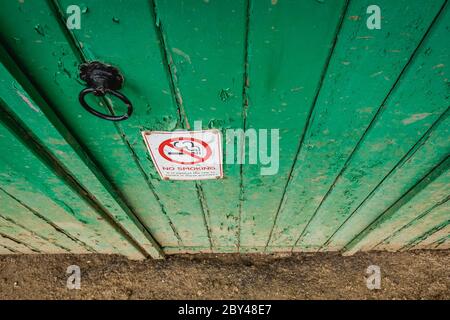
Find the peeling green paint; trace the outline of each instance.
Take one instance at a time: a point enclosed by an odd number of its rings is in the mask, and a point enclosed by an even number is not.
[[[5,1],[0,12],[0,204],[0,254],[25,253],[120,253],[132,258],[163,257],[163,253],[238,252],[343,251],[348,255],[359,250],[403,250],[419,248],[447,248],[449,244],[448,174],[450,89],[448,80],[450,11],[447,0],[431,0],[424,4],[405,0],[379,0],[383,18],[381,30],[368,30],[365,19],[370,0],[309,1],[227,0],[216,1],[174,0],[98,1],[47,0],[49,1]],[[224,164],[224,180],[195,182],[160,180],[140,134],[144,130],[193,129],[195,121],[202,121],[203,129],[280,129],[280,161],[277,175],[261,176],[261,164]],[[78,65],[88,60],[97,60],[117,66],[126,78],[122,92],[132,100],[136,111],[130,119],[120,123],[105,122],[86,113],[76,99],[84,84],[78,79]],[[79,5],[82,9],[82,29],[69,31],[65,25],[67,5]],[[123,109],[115,99],[89,100],[101,110],[118,113]]]

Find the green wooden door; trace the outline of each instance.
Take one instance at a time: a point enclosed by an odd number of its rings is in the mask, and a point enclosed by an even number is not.
[[[450,8],[446,0],[415,1],[405,0],[335,0],[331,1],[269,0],[47,0],[25,1],[5,0],[0,11],[0,106],[1,110],[0,133],[0,253],[81,253],[94,252],[123,254],[133,258],[187,252],[242,252],[341,251],[349,253],[373,249],[396,250],[443,247],[448,243],[450,213],[448,209],[449,183],[449,124]],[[165,181],[160,178],[140,133],[144,131],[191,130],[199,120],[203,129],[220,129],[225,139],[229,130],[279,130],[279,160],[277,174],[261,175],[262,163],[223,163],[224,178],[219,180],[189,181]],[[92,116],[79,105],[78,94],[86,85],[79,79],[79,64],[96,60],[119,68],[125,79],[122,91],[134,104],[133,116],[123,122],[111,122]],[[105,99],[88,99],[100,111],[120,115],[125,107],[116,99],[109,96]],[[368,7],[375,4],[381,9],[381,29],[368,29]],[[74,5],[80,9],[80,29],[67,28],[66,21],[74,13],[67,8]],[[237,147],[237,141],[226,141],[231,146]]]

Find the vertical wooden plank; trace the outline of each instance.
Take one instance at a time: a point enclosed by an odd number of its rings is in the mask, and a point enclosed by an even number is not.
[[[270,175],[262,175],[262,168],[269,165],[262,164],[260,156],[258,164],[248,164],[249,158],[245,159],[246,163],[243,167],[242,181],[243,185],[240,242],[242,252],[263,251],[268,243],[275,220],[278,208],[296,156],[297,149],[326,66],[347,1],[251,1],[251,9],[249,19],[248,52],[248,77],[246,81],[246,97],[248,101],[245,111],[245,130],[252,130],[269,129],[267,140],[271,141],[271,129],[279,129],[279,163],[273,162],[274,170]],[[286,248],[290,245],[280,244]],[[261,140],[258,145],[261,151]]]
[[[393,234],[388,238],[373,248],[376,250],[381,250],[398,251],[404,247],[412,243],[416,243],[433,233],[433,230],[441,229],[444,226],[449,223],[450,213],[450,205],[447,199],[445,203],[435,206],[430,210],[423,213],[418,217]]]
[[[149,182],[139,166],[128,141],[121,136],[114,124],[92,116],[85,111],[78,103],[78,93],[84,88],[78,79],[78,68],[80,61],[58,22],[59,17],[55,15],[51,5],[47,2],[26,1],[22,3],[6,2],[0,12],[0,36],[3,44],[14,58],[17,63],[74,136],[104,173],[107,179],[113,183],[126,200],[127,203],[154,236],[159,243],[177,245],[178,241],[168,222],[162,206],[149,187]],[[84,21],[89,8],[83,6],[85,13],[82,17]]]
[[[435,248],[438,244],[439,246],[440,240],[441,240],[445,239],[450,233],[450,223],[445,226],[442,229],[438,230],[429,236],[418,243],[413,245],[413,246],[406,249],[410,249],[413,250],[422,249],[430,249]]]
[[[34,139],[33,144],[40,147],[49,157],[53,157],[54,161],[59,161],[61,167],[65,169],[70,176],[77,180],[78,184],[87,191],[84,192],[94,194],[103,210],[119,225],[123,227],[142,248],[153,257],[161,259],[161,250],[153,238],[137,219],[113,187],[66,129],[58,120],[52,112],[49,117],[42,111],[51,112],[45,102],[38,94],[13,63],[4,50],[0,47],[0,58],[9,68],[23,85],[28,88],[28,92],[21,86],[6,67],[0,64],[0,74],[2,79],[0,83],[0,91],[5,102],[2,106],[8,109],[1,112],[7,112],[15,122],[31,135],[28,139]],[[51,118],[62,133],[51,123]],[[46,106],[42,109],[40,105]]]
[[[117,253],[126,255],[132,258],[143,258],[142,252],[136,248],[112,225],[100,215],[98,211],[87,203],[85,198],[74,192],[66,185],[67,181],[63,180],[42,163],[22,142],[13,135],[5,125],[3,117],[0,123],[0,145],[2,149],[0,156],[0,184],[4,190],[18,198],[22,203],[27,203],[29,197],[35,199],[40,198],[41,205],[48,201],[42,201],[41,198],[49,198],[66,212],[63,221],[70,227],[75,219],[77,226],[73,228],[82,232],[76,232],[75,236],[90,247],[101,253]],[[51,206],[46,207],[35,210],[42,212],[51,211]]]
[[[366,251],[371,249],[421,214],[423,212],[433,207],[436,203],[443,202],[448,196],[448,186],[450,182],[450,158],[448,158],[443,162],[385,212],[375,221],[348,244],[345,248],[345,254],[349,255],[359,251]]]
[[[159,25],[165,39],[166,48],[172,68],[172,74],[179,97],[179,103],[185,113],[187,124],[193,130],[196,121],[201,121],[202,129],[215,128],[221,130],[225,140],[225,130],[242,128],[242,94],[244,66],[245,39],[247,12],[246,1],[183,1],[155,0]],[[237,252],[240,180],[239,176],[240,172],[239,165],[224,163],[224,180],[218,180],[197,182],[199,192],[204,201],[204,211],[210,231],[212,249],[217,252]]]
[[[439,0],[428,2],[426,6],[418,2],[404,1],[377,1],[382,10],[383,21],[381,30],[369,30],[366,26],[366,9],[373,2],[362,0],[350,2],[336,45],[301,148],[283,201],[270,246],[285,246],[294,245],[300,237],[319,206],[326,196],[341,171],[388,94],[411,57],[444,2]],[[361,86],[371,89],[361,91]],[[308,249],[302,246],[301,250]]]
[[[450,25],[450,10],[446,10],[437,20],[414,56],[412,61],[387,99],[383,104],[378,114],[362,137],[355,150],[334,182],[330,191],[323,200],[298,242],[298,247],[310,250],[319,250],[333,234],[385,177],[395,171],[400,162],[446,110],[450,104],[448,75],[450,58],[449,46],[441,41],[447,36]],[[442,150],[433,150],[432,153],[449,153],[450,148]],[[417,181],[409,182],[405,187],[414,185]]]
[[[363,230],[367,227],[388,208],[406,193],[434,168],[440,164],[448,155],[450,147],[450,142],[448,138],[450,127],[450,111],[447,111],[435,125],[430,130],[429,134],[424,137],[415,148],[413,148],[392,173],[386,177],[374,191],[352,214],[330,239],[326,246],[327,250],[340,250]]]
[[[95,192],[109,192],[117,186],[131,208],[167,251],[174,252],[209,250],[210,239],[216,252],[233,251],[238,242],[242,252],[264,250],[269,239],[268,251],[289,248],[302,233],[299,250],[322,247],[327,250],[341,246],[326,240],[348,242],[413,186],[448,153],[448,131],[440,119],[429,129],[442,111],[434,98],[448,98],[445,74],[448,63],[424,64],[413,77],[424,82],[421,72],[432,69],[430,84],[421,100],[410,96],[402,79],[394,93],[400,97],[380,113],[371,101],[379,102],[390,89],[443,1],[435,1],[419,10],[415,3],[403,2],[382,2],[383,25],[390,25],[386,30],[369,31],[365,29],[365,9],[369,2],[354,0],[349,4],[355,15],[347,16],[332,61],[324,80],[325,86],[315,104],[315,95],[331,44],[340,11],[330,8],[343,8],[344,2],[327,2],[251,1],[249,17],[245,1],[157,1],[157,28],[151,27],[153,4],[149,2],[126,3],[116,0],[106,10],[104,4],[92,1],[78,3],[83,7],[83,30],[75,31],[76,45],[85,57],[100,59],[122,67],[127,80],[124,92],[136,102],[138,116],[127,123],[115,125],[89,118],[76,102],[76,95],[82,86],[76,83],[78,59],[56,21],[57,16],[46,3],[14,2],[5,4],[7,14],[0,13],[0,37],[40,91],[86,150],[114,185],[108,191],[96,184]],[[281,131],[281,154],[279,174],[272,176],[260,176],[261,165],[225,166],[228,179],[201,183],[161,182],[149,159],[139,133],[144,129],[172,130],[201,119],[205,127],[258,129],[279,127]],[[1,183],[22,201],[42,210],[47,202],[65,215],[71,215],[72,205],[60,203],[54,194],[70,194],[75,203],[75,197],[58,177],[47,168],[56,189],[44,190],[47,183],[30,182],[10,157],[8,161],[2,160]],[[13,114],[19,105],[25,129],[30,129],[33,118],[23,117],[42,109],[21,87],[20,94],[2,95],[2,108]],[[310,125],[292,173],[292,185],[285,192],[284,187],[289,180],[297,149],[291,146],[301,140],[307,121]],[[58,137],[51,148],[60,162],[72,160],[73,149],[63,155],[55,152],[66,152]],[[46,129],[36,122],[32,131],[42,144],[48,144]],[[360,208],[366,201],[379,208],[368,216]],[[88,236],[93,245],[108,232],[101,228],[100,236],[94,232]],[[364,139],[359,140],[375,114],[379,117]],[[361,83],[367,84],[374,92],[354,93]],[[306,32],[299,38],[309,40],[297,44],[298,26],[304,25]],[[90,169],[80,166],[78,176],[92,178]],[[309,16],[298,22],[298,9],[304,6]],[[403,104],[409,99],[414,100],[410,108],[396,109],[396,102]],[[431,57],[449,58],[433,48],[427,54]],[[396,31],[412,26],[415,32],[391,33],[394,23]],[[341,231],[351,227],[350,221],[359,222],[359,228],[346,233]],[[328,27],[317,26],[316,20],[324,16]],[[402,140],[376,149],[389,138]],[[442,95],[433,95],[438,79],[443,80],[439,88]],[[429,104],[437,108],[423,112],[419,107]],[[43,192],[45,196],[27,194],[26,189]],[[242,228],[239,243],[237,234],[240,214]],[[344,48],[344,39],[350,39],[355,45]],[[382,42],[396,47],[383,52]],[[288,69],[277,60],[292,61]],[[71,2],[63,0],[57,3],[63,8]],[[127,250],[110,247],[103,252]],[[447,242],[440,237],[438,245],[445,247]],[[237,202],[241,185],[241,211]],[[245,24],[250,24],[250,33],[246,35]],[[85,203],[78,210],[92,209]],[[133,8],[132,20],[125,14]],[[317,106],[309,119],[309,112],[313,105]],[[419,144],[430,145],[426,148],[414,143],[421,137]],[[78,227],[65,226],[75,233]],[[394,21],[390,12],[393,7],[396,16]],[[244,49],[247,36],[251,45]],[[112,203],[121,214],[120,204]],[[323,144],[323,135],[331,137]],[[36,157],[27,152],[26,159]],[[364,192],[351,194],[357,188]],[[330,212],[339,212],[330,219]],[[121,110],[114,100],[113,107]],[[374,157],[373,149],[381,154]],[[41,174],[36,180],[47,178]]]
[[[0,217],[3,219],[19,225],[25,229],[32,231],[35,234],[67,252],[72,253],[90,253],[84,247],[72,239],[55,225],[45,219],[45,216],[37,212],[35,212],[6,193],[0,188],[0,203],[2,204],[0,210]]]

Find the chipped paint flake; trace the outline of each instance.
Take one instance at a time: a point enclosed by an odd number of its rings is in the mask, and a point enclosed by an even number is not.
[[[16,91],[16,92],[27,105],[34,111],[38,113],[40,113],[40,110],[36,107],[33,104],[28,97],[27,97],[22,93],[20,91]]]
[[[178,55],[182,57],[190,64],[191,64],[191,61],[190,56],[183,51],[177,48],[172,48],[172,52],[173,52]]]
[[[378,71],[380,72],[373,73],[370,77],[372,78],[382,74],[384,72],[382,71]]]
[[[404,125],[408,125],[415,122],[422,120],[431,115],[433,114],[431,113],[422,113],[418,114],[414,114],[410,117],[403,120],[402,122]]]

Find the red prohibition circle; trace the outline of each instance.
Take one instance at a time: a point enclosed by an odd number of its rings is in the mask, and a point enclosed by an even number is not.
[[[166,140],[161,143],[158,149],[159,154],[165,159],[169,161],[174,163],[186,165],[190,165],[200,163],[206,161],[212,155],[212,151],[210,146],[205,142],[201,140],[189,137],[179,137],[177,138],[171,138]],[[190,141],[195,142],[200,144],[204,147],[206,151],[206,156],[202,157],[197,156],[184,149],[179,149],[172,144],[177,141]],[[185,162],[179,161],[172,159],[164,153],[164,147],[168,147],[181,152],[191,157],[196,160],[189,162]]]

